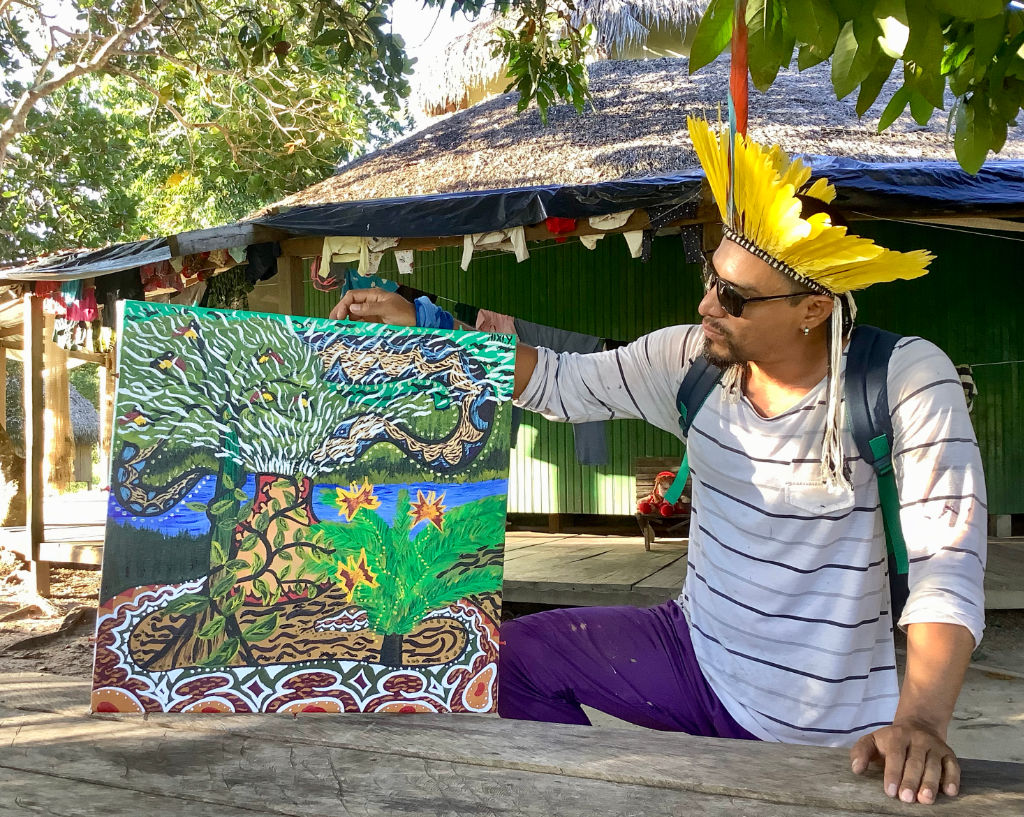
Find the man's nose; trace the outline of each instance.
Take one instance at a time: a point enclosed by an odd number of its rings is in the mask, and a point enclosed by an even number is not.
[[[698,306],[698,313],[703,317],[724,317],[726,314],[718,300],[717,295],[716,288],[712,287],[705,294]]]

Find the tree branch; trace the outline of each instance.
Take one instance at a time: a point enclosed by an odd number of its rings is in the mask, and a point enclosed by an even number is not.
[[[158,4],[147,10],[134,23],[108,37],[96,50],[90,59],[77,62],[49,79],[43,79],[40,73],[31,87],[25,90],[14,105],[8,118],[0,127],[0,171],[4,167],[10,145],[15,137],[24,131],[29,113],[39,101],[51,95],[78,77],[103,70],[113,56],[121,50],[135,36],[154,22],[163,13]]]

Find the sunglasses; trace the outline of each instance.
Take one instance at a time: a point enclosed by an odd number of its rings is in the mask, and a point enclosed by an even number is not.
[[[715,269],[710,259],[704,258],[703,280],[705,292],[709,292],[712,288],[716,288],[716,295],[719,302],[725,312],[734,317],[741,317],[744,307],[750,303],[785,299],[815,294],[810,291],[804,291],[780,295],[749,297],[744,296],[730,283],[721,278]]]

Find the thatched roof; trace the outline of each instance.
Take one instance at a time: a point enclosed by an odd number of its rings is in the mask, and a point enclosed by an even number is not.
[[[492,41],[497,40],[497,27],[515,29],[515,18],[497,16],[480,20],[470,30],[456,38],[444,49],[417,65],[414,76],[413,104],[418,109],[432,116],[465,108],[469,102],[476,101],[507,86],[505,62],[492,54]],[[707,0],[577,0],[574,21],[577,25],[594,24],[596,55],[601,58],[616,58],[628,47],[644,47],[653,29],[670,30],[678,33],[680,49],[686,25],[698,19],[707,5]]]
[[[99,417],[96,407],[73,386],[69,383],[70,411],[73,433],[76,444],[97,442],[99,438]],[[15,445],[23,446],[24,407],[21,399],[22,387],[22,378],[20,372],[7,376],[7,431]]]
[[[675,174],[698,166],[685,126],[688,113],[714,116],[726,97],[729,64],[723,58],[690,77],[685,59],[599,62],[590,68],[594,107],[581,115],[567,104],[550,108],[546,127],[535,109],[516,113],[517,94],[504,94],[452,116],[397,143],[351,162],[336,175],[284,199],[264,212],[289,206],[541,185],[570,185]],[[877,134],[877,122],[885,101],[898,85],[891,79],[880,101],[859,121],[853,96],[836,102],[830,79],[830,68],[827,63],[801,73],[785,71],[766,95],[751,89],[750,133],[758,139],[781,144],[786,150],[871,161],[955,160],[952,141],[946,130],[946,116],[939,111],[928,126],[917,125],[906,112],[889,130]],[[1012,128],[1000,158],[1024,159],[1024,128]]]

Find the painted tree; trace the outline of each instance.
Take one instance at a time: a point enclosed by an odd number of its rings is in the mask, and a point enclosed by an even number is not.
[[[333,412],[320,410],[333,391],[317,374],[323,368],[314,352],[297,338],[291,319],[237,317],[230,313],[208,313],[199,321],[186,310],[129,302],[126,313],[116,417],[123,448],[117,453],[112,491],[130,512],[159,516],[186,497],[204,473],[216,476],[210,501],[190,504],[191,509],[205,512],[210,525],[211,564],[206,593],[180,598],[166,612],[191,617],[189,626],[216,646],[209,662],[225,662],[249,642],[273,633],[273,614],[252,624],[246,633],[238,629],[233,616],[247,600],[267,606],[285,595],[316,594],[320,584],[289,565],[293,553],[320,548],[308,535],[317,520],[312,507],[312,477],[326,466],[310,462],[309,455],[338,422]],[[162,447],[172,438],[178,444],[165,454],[181,467],[158,487],[147,481],[148,469],[163,456]],[[250,474],[256,479],[252,499],[243,488]]]
[[[444,608],[464,598],[500,591],[502,543],[504,539],[505,497],[487,497],[446,510],[443,495],[418,493],[416,500],[411,502],[408,490],[399,491],[393,524],[389,525],[379,514],[371,486],[365,485],[351,492],[340,491],[334,504],[346,515],[347,522],[321,522],[314,526],[314,533],[332,554],[308,550],[308,573],[328,578],[331,572],[351,590],[350,601],[365,610],[369,628],[383,637],[381,663],[396,666],[402,663],[402,637],[411,632],[427,614]]]

